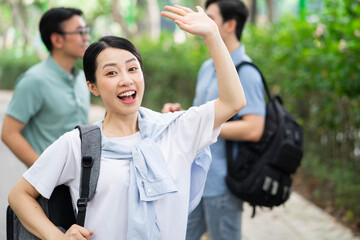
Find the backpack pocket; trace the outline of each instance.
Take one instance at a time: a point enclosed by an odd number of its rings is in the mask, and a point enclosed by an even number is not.
[[[297,146],[290,141],[285,141],[281,146],[278,153],[278,157],[273,159],[272,164],[281,170],[289,174],[293,174],[296,170],[300,164],[301,158],[302,160],[302,150]]]
[[[278,206],[286,201],[289,197],[291,190],[291,179],[288,175],[283,173],[283,172],[276,169],[269,165],[265,165],[259,172],[248,193],[247,196],[249,196],[254,203],[256,205],[270,207],[274,206]]]
[[[302,129],[290,115],[286,111],[285,113],[284,122],[282,126],[281,136],[282,140],[280,145],[277,151],[277,155],[271,161],[272,165],[289,174],[294,174],[300,163],[303,154],[302,151]]]

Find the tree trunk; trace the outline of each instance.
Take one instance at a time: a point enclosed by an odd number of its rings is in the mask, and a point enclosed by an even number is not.
[[[2,33],[3,37],[2,35],[3,40],[3,44],[1,45],[3,45],[2,49],[5,53],[5,51],[7,48],[7,42],[8,32],[8,28],[1,28]]]
[[[142,34],[146,33],[148,27],[147,26],[147,18],[141,18],[141,20],[137,20],[137,34],[140,35],[144,35]],[[146,0],[137,0],[137,7],[139,7],[141,9],[147,9],[147,5]]]
[[[266,0],[268,12],[268,17],[270,22],[273,22],[274,20],[274,5],[273,0]]]
[[[131,38],[132,36],[132,34],[127,27],[126,23],[120,13],[119,4],[118,5],[118,0],[112,0],[112,8],[111,17],[114,21],[120,25],[123,31],[126,38]]]
[[[28,22],[25,7],[22,1],[22,0],[18,2],[8,0],[4,0],[4,3],[10,6],[12,17],[14,23],[20,31],[24,39],[24,53],[26,49],[26,48],[31,41],[31,37],[32,33],[30,35],[29,29],[26,24]],[[36,54],[40,59],[44,59],[44,55],[43,55],[38,47],[34,46],[34,50]]]
[[[255,23],[256,22],[257,12],[257,1],[255,0],[251,0],[250,9],[250,21],[251,23]]]
[[[147,0],[148,6],[147,8],[148,12],[148,17],[149,29],[150,35],[152,39],[156,39],[159,37],[160,33],[160,27],[161,29],[160,20],[160,12],[157,0]]]

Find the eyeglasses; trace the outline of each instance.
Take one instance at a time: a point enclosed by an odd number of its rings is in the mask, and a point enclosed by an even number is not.
[[[88,27],[84,28],[82,28],[75,31],[69,32],[62,32],[62,31],[58,33],[65,35],[68,34],[79,34],[83,37],[90,33],[90,28]]]

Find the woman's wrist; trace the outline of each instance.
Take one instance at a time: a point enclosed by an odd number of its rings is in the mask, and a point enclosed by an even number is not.
[[[213,31],[203,37],[204,41],[208,48],[214,45],[219,44],[219,41],[221,44],[222,39],[220,34],[218,30],[214,31]]]

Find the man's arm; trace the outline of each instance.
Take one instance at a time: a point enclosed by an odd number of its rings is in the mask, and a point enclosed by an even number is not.
[[[29,167],[36,161],[39,156],[31,146],[27,140],[21,135],[21,131],[24,129],[25,125],[19,121],[13,118],[6,114],[3,122],[1,139],[18,158],[25,164]]]
[[[250,114],[242,116],[242,120],[233,121],[229,121],[222,124],[222,128],[220,133],[220,137],[227,140],[242,141],[248,141],[255,142],[259,141],[263,133],[264,128],[265,124],[265,119],[263,116],[256,114]]]

